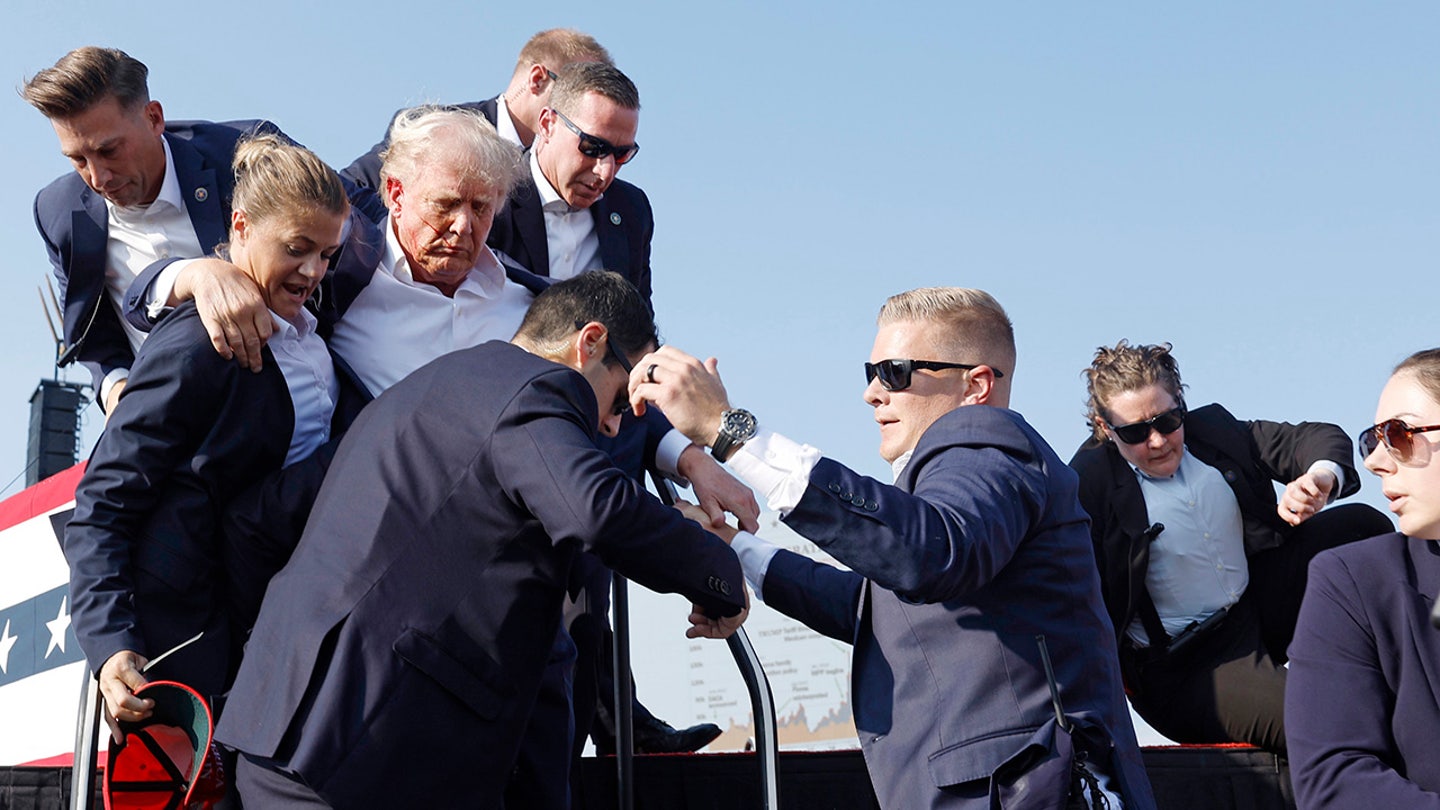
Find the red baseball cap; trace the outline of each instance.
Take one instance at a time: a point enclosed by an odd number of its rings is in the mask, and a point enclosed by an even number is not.
[[[213,741],[213,719],[206,701],[188,685],[170,681],[154,681],[140,688],[134,694],[155,701],[152,715],[143,721],[119,723],[126,740],[118,745],[112,741],[103,780],[103,797],[105,810],[206,810],[226,795],[224,769]]]

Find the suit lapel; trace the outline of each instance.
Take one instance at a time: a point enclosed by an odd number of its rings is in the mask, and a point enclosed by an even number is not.
[[[524,247],[525,256],[514,256],[517,260],[527,264],[531,271],[538,275],[549,276],[548,245],[540,197],[533,181],[526,181],[517,190],[511,201],[513,226],[520,245]]]
[[[593,218],[593,225],[599,244],[599,252],[602,263],[602,268],[616,272],[630,279],[630,271],[629,244],[618,213],[612,213],[604,196],[590,207],[590,211]]]
[[[166,133],[166,137],[170,145],[181,195],[202,250],[207,254],[226,239],[228,223],[224,204],[225,196],[218,183],[214,168],[206,166],[205,158],[186,140]]]
[[[1108,500],[1113,511],[1112,518],[1120,529],[1119,537],[1124,547],[1117,549],[1110,549],[1106,552],[1123,558],[1129,574],[1126,579],[1126,609],[1124,614],[1127,618],[1134,615],[1142,599],[1145,580],[1148,571],[1149,543],[1143,539],[1149,524],[1148,513],[1141,488],[1135,472],[1112,444],[1104,448],[1111,471],[1111,492]],[[1125,628],[1117,626],[1116,631],[1123,635]]]
[[[61,360],[78,350],[95,316],[93,310],[101,304],[105,296],[105,270],[107,266],[108,212],[103,199],[86,186],[81,195],[82,208],[72,211],[71,255],[67,258],[67,282],[64,294],[65,351]]]

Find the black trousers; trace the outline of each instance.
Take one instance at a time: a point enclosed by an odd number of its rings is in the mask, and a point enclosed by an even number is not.
[[[1304,591],[1309,562],[1320,551],[1394,530],[1389,519],[1368,505],[1352,504],[1324,510],[1296,528],[1282,546],[1259,553],[1249,559],[1250,582],[1245,593],[1218,628],[1178,653],[1153,657],[1124,643],[1121,655],[1135,710],[1160,733],[1180,743],[1246,742],[1281,754],[1285,752],[1283,712],[1286,675],[1284,665]]]

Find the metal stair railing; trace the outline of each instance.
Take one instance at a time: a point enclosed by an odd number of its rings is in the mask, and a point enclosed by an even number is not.
[[[760,773],[763,810],[778,810],[778,744],[776,715],[772,692],[762,664],[742,626],[726,641],[746,684],[750,696],[755,733],[755,750]],[[633,761],[633,707],[632,703],[627,582],[623,577],[615,575],[612,607],[614,646],[618,807],[622,810],[634,810]],[[676,500],[674,484],[651,469],[651,476],[660,499],[668,506],[673,506]]]

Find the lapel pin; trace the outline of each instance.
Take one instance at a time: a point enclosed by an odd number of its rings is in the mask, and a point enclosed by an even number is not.
[[[622,221],[621,215],[618,213],[611,213],[609,218],[612,225],[619,226]]]
[[[203,187],[195,188],[194,197],[198,202],[205,202],[208,198],[208,190]]]

